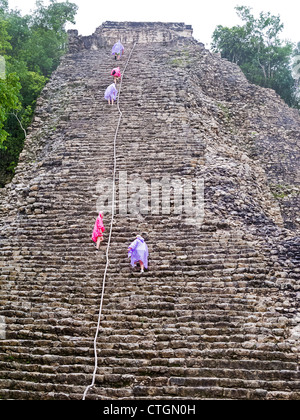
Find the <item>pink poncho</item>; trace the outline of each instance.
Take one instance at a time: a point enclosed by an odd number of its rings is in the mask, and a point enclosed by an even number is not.
[[[105,230],[105,228],[103,222],[103,215],[100,211],[99,215],[96,220],[93,231],[92,238],[93,241],[96,242],[98,237],[102,237]]]
[[[120,68],[118,67],[113,69],[112,68],[111,74],[112,76],[117,77],[121,77],[121,75]]]

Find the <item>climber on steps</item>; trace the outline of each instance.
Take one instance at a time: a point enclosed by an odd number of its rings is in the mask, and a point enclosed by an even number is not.
[[[111,75],[112,76],[114,77],[114,82],[116,85],[117,81],[119,81],[121,78],[121,74],[120,69],[121,68],[117,67],[113,69],[112,68]]]
[[[112,54],[115,58],[115,60],[120,60],[120,59],[124,53],[124,48],[120,41],[120,40],[113,46],[112,50]]]
[[[144,239],[139,235],[137,235],[135,240],[129,245],[128,250],[128,258],[131,258],[131,264],[133,268],[138,262],[139,262],[141,269],[141,273],[143,273],[145,268],[146,270],[148,267],[148,247]]]
[[[104,213],[100,212],[95,222],[95,223],[92,236],[92,240],[94,243],[96,247],[96,251],[99,251],[100,244],[103,240],[103,233],[105,230],[105,228],[103,222],[103,214]]]
[[[107,88],[105,92],[104,97],[108,102],[109,106],[111,104],[113,105],[117,97],[118,91],[116,87],[115,83],[114,83],[107,87]]]

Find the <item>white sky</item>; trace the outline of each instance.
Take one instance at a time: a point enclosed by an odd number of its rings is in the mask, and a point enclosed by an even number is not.
[[[300,2],[296,0],[185,0],[152,0],[148,1],[138,0],[69,0],[78,5],[79,9],[76,16],[76,25],[68,25],[66,29],[78,29],[80,35],[91,35],[104,21],[142,21],[181,22],[192,26],[194,38],[204,43],[209,48],[212,34],[217,25],[232,26],[242,23],[233,8],[237,5],[245,5],[253,8],[253,12],[256,17],[261,11],[270,12],[274,15],[280,15],[281,20],[284,24],[284,30],[281,37],[296,42],[300,42]],[[35,0],[9,0],[9,6],[13,9],[20,9],[23,15],[35,8]],[[45,0],[43,4],[47,5],[49,1]]]

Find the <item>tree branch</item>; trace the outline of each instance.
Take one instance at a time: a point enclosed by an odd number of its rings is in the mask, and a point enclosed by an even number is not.
[[[19,118],[16,112],[11,112],[11,115],[14,115],[18,122],[20,126],[24,133],[25,137],[26,140],[27,134],[27,133],[22,124],[22,123]]]

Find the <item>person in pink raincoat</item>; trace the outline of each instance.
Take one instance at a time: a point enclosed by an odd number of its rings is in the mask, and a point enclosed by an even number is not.
[[[100,244],[103,240],[103,233],[105,230],[105,228],[103,222],[103,214],[104,213],[100,212],[95,222],[95,223],[92,236],[92,240],[95,244],[97,252],[98,251],[99,251]]]
[[[111,75],[112,76],[114,77],[114,83],[118,83],[116,82],[119,81],[121,77],[121,72],[119,67],[117,67],[113,69],[112,68]]]

